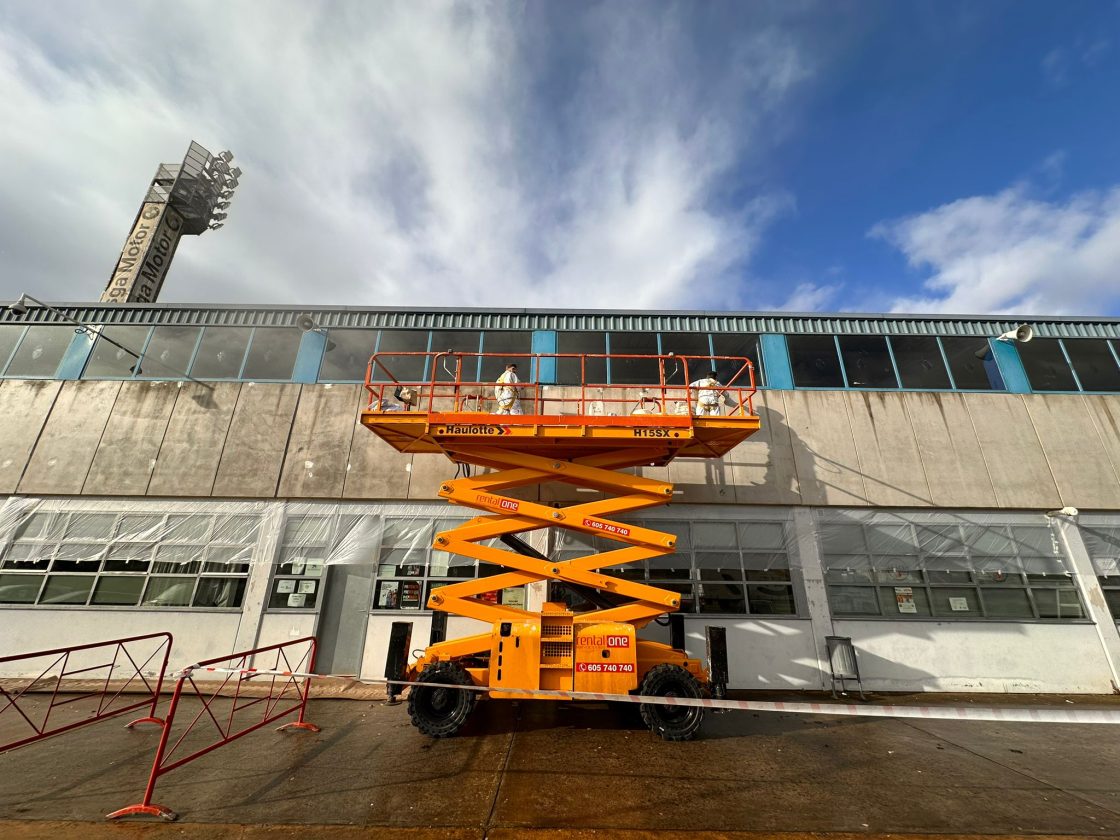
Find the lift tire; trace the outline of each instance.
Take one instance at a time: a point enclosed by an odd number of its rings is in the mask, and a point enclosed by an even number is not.
[[[476,704],[478,695],[473,691],[434,687],[426,687],[420,684],[425,682],[472,686],[473,682],[465,669],[453,662],[440,662],[426,666],[417,679],[417,683],[411,686],[408,698],[408,711],[412,724],[422,733],[434,738],[451,737],[458,733],[468,719]]]
[[[667,741],[682,741],[691,740],[699,729],[704,716],[704,709],[697,706],[679,706],[640,704],[641,718],[651,731]],[[702,698],[702,691],[698,680],[683,667],[669,664],[660,664],[651,669],[642,681],[639,691],[641,695],[663,697]]]

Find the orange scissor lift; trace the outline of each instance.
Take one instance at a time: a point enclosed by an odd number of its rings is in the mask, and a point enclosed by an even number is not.
[[[435,536],[433,548],[509,569],[503,573],[433,588],[427,607],[491,624],[490,632],[431,644],[407,669],[410,718],[423,733],[437,737],[454,735],[467,720],[481,692],[448,688],[455,685],[484,687],[491,698],[534,699],[527,691],[552,689],[622,695],[701,697],[709,688],[709,670],[682,650],[636,637],[640,627],[681,607],[681,593],[614,575],[616,568],[674,552],[675,535],[619,521],[613,517],[671,502],[673,484],[635,474],[634,468],[665,465],[677,458],[718,458],[760,428],[751,403],[755,390],[753,367],[747,358],[578,354],[540,354],[516,359],[531,370],[517,388],[522,414],[499,414],[494,381],[480,381],[479,371],[510,357],[449,351],[445,353],[378,353],[369,362],[366,385],[370,397],[361,422],[401,453],[443,453],[467,475],[442,482],[438,494],[450,502],[486,513]],[[550,559],[517,535],[554,526],[620,542],[617,549],[559,561]],[[545,601],[539,612],[496,601],[495,592],[544,581],[582,596],[596,607],[577,613],[562,602]],[[700,707],[641,704],[642,720],[664,739],[692,738],[701,722]],[[558,482],[601,495],[597,499],[566,504],[505,495],[504,491]],[[730,372],[717,395],[731,407],[697,417],[697,392],[686,385],[713,368]],[[656,370],[656,381],[643,387],[591,382],[590,371],[606,371],[606,361]],[[553,380],[557,366],[579,373],[579,386],[541,385],[542,373]],[[467,464],[490,470],[473,476]]]

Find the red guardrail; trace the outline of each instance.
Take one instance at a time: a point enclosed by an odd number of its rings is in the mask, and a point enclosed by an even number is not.
[[[11,690],[0,684],[0,697],[5,703],[0,709],[0,720],[15,721],[24,734],[0,746],[1,752],[148,706],[149,715],[129,722],[128,728],[140,723],[165,724],[155,713],[173,639],[170,633],[154,633],[75,646],[0,657],[0,667],[14,662],[49,659],[36,678],[25,687]],[[94,710],[80,720],[58,723],[59,709],[90,700],[97,702]],[[62,681],[76,677],[99,680],[101,687],[95,691],[68,692]],[[40,709],[35,701],[44,693],[41,689],[53,680],[49,701]],[[142,684],[146,692],[138,701],[125,691],[134,691]],[[145,669],[154,660],[159,662],[158,671]],[[112,654],[108,661],[101,661],[109,652],[101,653],[101,649],[111,649]],[[114,687],[113,680],[125,682]],[[148,643],[160,640],[153,648]],[[11,682],[23,680],[7,678]]]
[[[305,721],[311,674],[315,666],[316,638],[304,638],[204,661],[188,667],[179,674],[142,802],[107,814],[107,820],[133,814],[148,814],[172,821],[178,819],[178,814],[162,805],[151,803],[156,784],[161,776],[226,744],[297,711],[297,720],[281,726],[279,730],[294,728],[318,732],[320,727]],[[184,695],[201,700],[202,708],[171,744],[171,735],[175,728],[175,719]],[[180,747],[186,751],[188,738],[193,735],[198,742],[198,724],[207,719],[218,732],[217,739],[173,760]],[[224,673],[226,678],[201,688],[194,678],[195,672]],[[264,686],[264,678],[269,678],[267,695],[258,697],[242,693],[245,685],[256,678],[255,687]],[[270,667],[252,659],[275,651]],[[249,725],[243,712],[261,706]],[[292,660],[301,645],[307,646],[299,660]],[[232,694],[226,695],[232,681]]]

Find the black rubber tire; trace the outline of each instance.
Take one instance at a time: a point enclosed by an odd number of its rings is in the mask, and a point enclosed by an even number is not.
[[[423,734],[436,738],[455,736],[467,721],[477,702],[478,694],[472,691],[430,687],[415,684],[409,689],[408,710],[412,724]],[[418,678],[417,683],[438,683],[469,686],[473,685],[470,675],[458,664],[451,662],[439,662],[425,667]]]
[[[640,708],[642,720],[653,733],[668,741],[685,741],[694,738],[704,718],[704,709],[697,706],[678,706],[641,704]],[[651,669],[642,681],[639,691],[640,695],[664,697],[702,698],[702,691],[698,680],[683,667],[669,664],[660,664]]]

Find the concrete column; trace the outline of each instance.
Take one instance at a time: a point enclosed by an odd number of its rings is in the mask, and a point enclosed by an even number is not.
[[[799,612],[803,609],[810,621],[816,654],[820,689],[828,688],[830,670],[825,637],[833,634],[834,630],[824,577],[823,560],[816,534],[815,518],[811,508],[797,507],[793,508],[792,525],[794,532],[794,541],[790,555],[795,598],[800,591],[804,593],[804,603],[799,603]]]
[[[1075,584],[1088,611],[1089,618],[1093,621],[1110,674],[1114,693],[1120,694],[1120,634],[1099,584],[1098,578],[1076,522],[1073,516],[1058,515],[1049,517],[1070,566]]]
[[[242,608],[242,614],[235,640],[235,650],[248,650],[256,646],[259,639],[263,618],[269,599],[271,577],[286,519],[286,505],[282,502],[272,502],[266,504],[266,510],[262,520],[257,544],[254,550]]]

